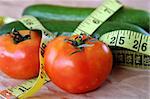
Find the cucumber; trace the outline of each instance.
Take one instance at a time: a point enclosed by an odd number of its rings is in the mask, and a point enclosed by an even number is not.
[[[73,30],[75,30],[77,26],[78,26],[80,22],[76,21],[48,21],[50,22],[46,21],[40,21],[46,29],[47,29],[52,32],[73,32]],[[16,30],[26,30],[27,29],[23,24],[18,21],[14,21],[16,22],[13,22],[6,24],[1,27],[0,28],[0,35],[3,34],[10,32],[13,28],[16,28]]]
[[[16,30],[27,30],[27,28],[21,23],[17,21],[13,22],[10,23],[6,24],[5,24],[0,27],[0,35],[11,32],[14,27]]]
[[[149,32],[150,22],[150,13],[142,10],[129,8],[122,8],[122,9],[113,15],[109,20],[110,21],[124,22],[134,24],[139,26],[146,30],[148,32]]]
[[[106,33],[116,30],[130,30],[136,32],[141,33],[145,35],[150,35],[149,33],[148,33],[143,29],[138,26],[128,23],[124,23],[114,22],[106,22],[98,28],[93,34],[95,36],[99,36],[99,37]]]
[[[110,32],[116,30],[129,30],[145,34],[146,35],[150,35],[147,32],[138,26],[132,24],[126,23],[110,22],[106,22],[100,26],[93,34],[93,36],[99,36],[99,37],[104,34],[108,32]],[[66,28],[64,32],[63,30],[62,32],[62,27],[60,26],[56,26],[58,27],[51,25],[51,23],[46,22],[48,23],[43,24],[45,28],[47,28],[49,31],[54,32],[58,32],[58,35],[63,35],[63,34],[65,31],[65,35],[71,35],[70,32],[73,32],[75,29],[77,25],[76,26],[76,21],[75,23],[71,22],[67,22],[72,24],[69,25],[71,26],[66,25],[71,28]],[[16,22],[12,22],[4,25],[0,28],[0,35],[10,32],[12,32],[10,31],[14,28],[16,28],[16,30],[27,30],[27,29],[23,24],[18,21],[14,21]],[[66,32],[69,32],[69,34],[66,34]],[[53,27],[53,31],[51,31],[52,29]]]
[[[80,8],[70,7],[58,6],[52,5],[42,4],[38,4],[36,5],[32,5],[28,7],[23,11],[23,15],[31,15],[43,20],[61,20],[65,21],[63,20],[70,21],[83,21],[88,15],[94,11],[94,9],[92,8]]]
[[[55,24],[59,25],[57,26],[63,26],[58,24],[63,24],[63,23],[59,23],[59,21],[61,22],[63,21],[64,23],[68,22],[69,21],[76,21],[80,22],[84,20],[94,9],[95,8],[80,8],[68,7],[58,6],[43,4],[35,4],[37,5],[32,5],[28,7],[23,11],[23,15],[31,15],[36,17],[41,21],[43,22],[44,21],[52,22],[54,24],[52,21],[55,21]],[[108,21],[112,21],[123,22],[129,23],[137,25],[141,27],[147,31],[149,31],[149,27],[150,13],[142,10],[135,9],[124,7],[123,7],[115,13],[112,17],[108,19]],[[64,29],[66,28],[61,28]]]

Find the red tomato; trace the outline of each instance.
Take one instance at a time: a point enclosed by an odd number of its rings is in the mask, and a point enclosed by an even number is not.
[[[45,69],[48,75],[55,84],[61,88],[69,92],[74,93],[84,93],[95,89],[102,85],[102,84],[107,78],[112,68],[112,54],[109,48],[103,43],[93,38],[91,38],[83,36],[81,38],[79,35],[78,39],[74,39],[78,36],[74,36],[70,38],[65,36],[59,36],[52,41],[48,44],[45,50],[45,55],[44,59],[45,63]]]
[[[5,73],[11,77],[18,79],[28,79],[34,77],[38,75],[39,67],[39,53],[40,41],[40,37],[37,32],[27,30],[23,30],[18,32],[16,31],[13,33],[17,33],[16,35],[12,34],[7,34],[0,36],[0,70]],[[23,37],[17,37],[18,35]],[[28,40],[28,36],[31,36],[29,38]],[[16,42],[16,43],[14,42],[15,40]],[[13,39],[15,38],[16,40]],[[26,34],[26,38],[25,36]],[[29,34],[30,32],[30,35]]]

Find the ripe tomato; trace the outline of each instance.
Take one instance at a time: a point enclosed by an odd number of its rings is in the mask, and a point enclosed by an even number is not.
[[[26,30],[22,30],[20,31],[13,31],[13,33],[9,34],[5,34],[1,36],[0,37],[0,70],[5,73],[11,77],[18,79],[28,79],[34,77],[38,75],[39,67],[39,54],[40,41],[41,37],[39,36],[37,32]]]
[[[74,93],[82,93],[90,91],[95,89],[99,87],[107,78],[112,68],[112,54],[109,48],[103,43],[93,38],[88,37],[83,35],[84,36],[74,36],[72,37],[60,36],[56,38],[48,44],[45,50],[45,55],[44,59],[45,63],[45,69],[48,75],[55,84],[61,88],[69,92]]]

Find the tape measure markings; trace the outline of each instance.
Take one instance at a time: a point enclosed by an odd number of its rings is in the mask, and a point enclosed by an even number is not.
[[[18,20],[22,23],[29,29],[38,29],[39,31],[39,28],[42,32],[42,38],[40,46],[40,70],[38,78],[30,80],[16,87],[12,88],[8,88],[8,91],[15,96],[19,98],[25,98],[32,95],[33,94],[40,89],[43,85],[45,83],[49,80],[46,79],[48,79],[46,75],[44,69],[43,71],[44,61],[43,57],[44,59],[43,52],[44,54],[43,50],[44,51],[43,49],[47,46],[45,46],[48,42],[48,41],[53,39],[54,37],[55,39],[55,36],[43,27],[39,21],[35,18],[31,16],[26,16]]]
[[[25,85],[28,85],[29,82],[27,80],[26,84],[25,84],[15,87],[17,88],[12,88],[7,91],[9,91],[14,95],[19,98],[25,98],[32,95],[34,93],[41,88],[41,86],[45,83],[46,77],[46,75],[43,69],[44,63],[43,55],[44,51],[44,49],[46,46],[47,42],[55,37],[55,36],[42,26],[40,22],[35,18],[30,16],[31,17],[26,16],[28,17],[24,17],[18,20],[25,25],[28,29],[37,29],[42,31],[42,38],[40,46],[40,70],[39,75],[37,79],[38,80],[32,80],[36,82],[30,83],[30,85],[32,85],[31,89],[29,85],[28,87]],[[116,11],[123,5],[119,4],[119,6],[117,2],[113,0],[108,0],[110,1],[106,1],[106,3],[100,7],[98,7],[96,11],[92,12],[94,13],[90,15],[93,17],[88,17],[86,22],[86,20],[78,27],[84,27],[84,23],[90,24],[91,22],[91,21],[95,23],[93,24],[91,24],[92,28],[96,29],[99,26],[113,14],[115,13],[114,11]],[[107,9],[111,7],[109,5],[110,3],[112,7],[113,5],[113,9],[115,10],[113,11],[109,9]],[[93,33],[94,30],[91,29],[92,31],[89,30],[87,33]],[[101,17],[104,20],[101,20],[103,21],[97,20]],[[108,4],[108,7],[106,7],[106,4]],[[98,11],[101,13],[96,13]],[[79,28],[82,30],[84,30],[84,29]],[[85,31],[81,31],[83,32]]]
[[[27,81],[28,83],[24,82],[21,85],[19,85],[17,87],[14,87],[14,88],[8,88],[8,91],[12,93],[16,93],[12,95],[18,96],[23,93],[22,92],[24,92],[28,90],[32,87],[34,82],[36,81],[37,78],[33,79]],[[19,92],[18,90],[20,90]],[[24,87],[25,86],[25,87]],[[17,94],[16,94],[17,93]]]
[[[115,0],[109,0],[105,2],[90,14],[82,23],[78,26],[74,32],[74,34],[88,34],[90,35],[103,23],[111,16],[119,9],[122,7],[121,3]]]
[[[116,64],[122,65],[125,66],[138,68],[143,69],[150,69],[150,56],[143,54],[133,51],[125,49],[116,49],[116,48],[112,50],[113,54],[115,60],[114,60]]]
[[[47,43],[54,38],[55,38],[55,35],[54,35],[42,26],[42,24],[35,18],[31,16],[26,16],[18,20],[22,23],[29,29],[37,29],[42,31],[42,38],[40,46],[40,70],[38,78],[28,81],[14,88],[9,88],[8,91],[15,96],[19,98],[25,98],[32,95],[38,90],[42,87],[42,85],[48,81],[49,81],[45,72],[43,68],[44,66],[44,50],[46,46]],[[100,38],[100,40],[102,40],[106,43],[112,46],[116,46],[129,48],[129,49],[137,51],[141,53],[145,53],[142,55],[142,59],[145,58],[145,55],[144,54],[150,54],[150,51],[146,50],[149,49],[150,49],[150,45],[148,45],[149,43],[150,37],[145,36],[141,34],[138,34],[134,32],[124,31],[125,30],[121,30],[119,31],[115,31],[108,33],[107,33]],[[85,33],[90,35],[103,23],[119,9],[123,6],[118,1],[114,0],[107,0],[103,5],[99,7],[89,16],[78,26],[74,33],[75,34],[80,34]],[[134,55],[130,57],[128,57],[129,52],[125,52],[124,58],[125,60],[125,63],[128,64],[131,62],[125,59],[132,59],[137,60],[141,59],[141,58],[137,58],[138,56],[139,55]],[[135,44],[136,49],[134,49],[129,45]],[[132,64],[138,65],[139,62],[136,61]],[[146,61],[146,62],[149,67],[149,61],[147,62],[148,58],[149,59],[149,55]],[[142,67],[145,62],[143,59],[142,63]],[[127,43],[126,43],[130,38],[130,40],[127,45]],[[129,36],[128,39],[125,37]],[[143,51],[143,49],[145,50],[147,51]],[[139,67],[141,65],[140,63]],[[138,42],[137,44],[135,43]],[[145,47],[143,48],[140,47]]]
[[[150,55],[150,36],[149,36],[139,33],[131,31],[130,32],[129,34],[128,31],[129,30],[115,30],[117,31],[110,32],[105,34],[101,36],[99,40],[100,40],[111,46],[117,46],[130,49],[131,50],[139,52],[145,54]]]
[[[131,31],[126,33],[129,35],[129,39],[128,37],[129,40],[131,36]],[[129,33],[130,34],[128,34],[128,33]]]

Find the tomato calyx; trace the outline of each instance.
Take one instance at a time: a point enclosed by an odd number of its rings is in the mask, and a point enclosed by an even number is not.
[[[94,45],[92,44],[87,44],[86,42],[91,39],[92,38],[91,37],[84,34],[82,34],[74,36],[69,39],[66,39],[63,41],[67,42],[73,46],[77,49],[76,51],[71,53],[71,55],[76,53],[79,52],[83,51],[85,47],[89,47]],[[92,40],[94,41],[90,40],[92,41],[90,42],[94,42],[97,40]]]
[[[12,37],[15,44],[17,44],[21,42],[26,40],[31,39],[31,33],[30,31],[28,35],[22,35],[18,32],[20,31],[17,31],[14,27],[10,33],[9,33],[11,37]]]

